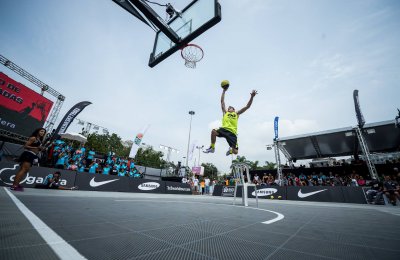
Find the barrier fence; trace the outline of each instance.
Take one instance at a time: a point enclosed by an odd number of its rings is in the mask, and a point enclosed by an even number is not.
[[[363,204],[367,204],[366,196],[362,187],[356,187],[338,186],[334,187],[328,186],[286,186],[282,187],[276,186],[257,186],[257,194],[259,199],[274,199],[291,200],[304,201],[327,202],[352,203]],[[235,196],[233,194],[235,186],[226,186],[218,185],[214,187],[213,196]],[[248,198],[256,198],[255,194],[254,187],[248,187]],[[239,186],[237,196],[242,197],[242,190]]]
[[[21,183],[22,187],[33,188],[37,185],[42,183],[47,175],[56,171],[61,171],[61,176],[60,185],[66,187],[78,186],[79,190],[98,191],[108,191],[127,192],[150,193],[185,194],[192,194],[190,185],[177,182],[142,179],[134,179],[127,177],[123,177],[107,175],[83,173],[79,173],[75,171],[33,166]],[[257,194],[260,199],[273,199],[326,202],[354,203],[363,204],[367,204],[365,193],[361,187],[356,187],[338,186],[334,187],[328,186],[288,186],[284,187],[274,186],[270,187],[266,186],[259,186],[257,189]],[[11,186],[20,164],[7,162],[0,162],[0,186]],[[228,186],[216,185],[213,190],[213,196],[234,196],[234,186]],[[256,198],[255,194],[254,187],[248,187],[248,198]],[[238,187],[237,197],[242,197],[242,187]]]
[[[84,172],[79,173],[75,171],[54,169],[54,168],[39,167],[33,166],[27,174],[25,179],[21,183],[22,186],[28,188],[34,188],[37,184],[42,184],[46,176],[57,171],[61,171],[60,186],[68,187],[78,186],[79,190],[98,191],[138,192],[141,193],[157,193],[180,194],[192,194],[189,184],[186,184],[175,182],[141,179],[135,179],[127,177],[122,177],[109,175],[91,174]],[[19,164],[7,162],[0,162],[0,186],[11,186],[15,176],[19,168]]]

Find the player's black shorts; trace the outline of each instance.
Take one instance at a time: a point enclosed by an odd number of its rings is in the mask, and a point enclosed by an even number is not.
[[[230,147],[232,147],[236,149],[238,149],[237,138],[237,136],[233,133],[228,130],[221,127],[222,128],[217,129],[218,137],[224,137],[227,141]]]
[[[31,165],[36,164],[37,164],[39,159],[38,156],[33,153],[28,151],[25,151],[20,155],[19,160],[19,161],[21,165],[23,162],[29,162]]]

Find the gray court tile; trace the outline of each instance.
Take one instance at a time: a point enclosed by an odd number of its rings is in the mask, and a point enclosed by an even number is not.
[[[290,249],[300,251],[306,253],[315,254],[342,259],[349,259],[353,260],[358,259],[375,259],[371,257],[375,251],[365,247],[342,244],[337,243],[330,241],[323,241],[315,239],[311,239],[295,236],[297,237],[292,238],[288,243],[284,245],[283,249]],[[393,251],[381,250],[382,254],[379,259],[389,259],[385,257],[392,255]]]
[[[265,246],[232,238],[223,236],[214,236],[216,237],[209,238],[186,245],[183,246],[183,247],[203,254],[214,258],[221,259],[264,259],[276,249],[273,247]]]
[[[174,244],[179,245],[195,241],[209,237],[214,235],[210,233],[198,230],[182,227],[176,228],[178,227],[171,227],[169,228],[159,229],[155,230],[142,232],[144,234],[166,241],[166,242]]]
[[[282,249],[280,249],[271,256],[266,259],[271,260],[319,260],[336,259],[334,258],[330,258],[320,255],[302,253],[294,251]]]
[[[374,231],[370,229],[370,236],[361,236],[358,232],[350,233],[352,234],[346,233],[328,232],[323,229],[303,228],[297,235],[298,236],[310,238],[320,240],[324,240],[332,242],[336,242],[346,244],[351,244],[369,247],[376,247],[384,249],[398,250],[400,255],[400,237],[397,239],[379,238],[373,237]]]
[[[205,260],[214,259],[194,252],[177,247],[175,247],[170,249],[146,255],[135,258],[133,259],[154,260],[176,260],[181,259],[200,260]]]
[[[90,239],[68,242],[74,247],[84,256],[89,259],[128,259],[166,249],[171,248],[171,245],[162,241],[137,233],[128,233],[130,234],[117,235],[105,238]]]
[[[232,238],[240,239],[242,240],[251,242],[256,243],[272,246],[276,246],[277,247],[281,245],[291,236],[289,235],[281,234],[268,232],[262,229],[258,230],[245,228],[244,229],[240,229],[229,232],[222,235],[224,236]]]
[[[58,260],[59,258],[48,245],[42,245],[40,246],[34,246],[19,248],[4,249],[0,249],[0,259],[9,260],[15,259],[16,260]]]

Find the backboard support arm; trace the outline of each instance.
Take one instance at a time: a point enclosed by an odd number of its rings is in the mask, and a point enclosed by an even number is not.
[[[170,27],[155,11],[142,0],[125,0],[128,1],[133,5],[149,20],[161,31],[173,42],[175,43],[179,43],[180,42],[180,38]]]

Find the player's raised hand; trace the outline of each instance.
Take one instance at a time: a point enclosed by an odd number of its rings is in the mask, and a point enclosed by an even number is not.
[[[250,93],[251,97],[253,97],[258,94],[257,90],[254,90]]]

